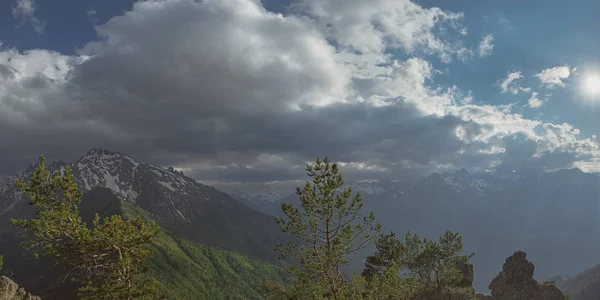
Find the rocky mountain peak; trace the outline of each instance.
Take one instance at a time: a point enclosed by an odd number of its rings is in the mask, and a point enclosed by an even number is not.
[[[456,176],[466,178],[470,178],[470,173],[464,168],[462,168],[452,173]]]
[[[86,155],[81,157],[75,162],[71,166],[81,188],[87,191],[91,190],[94,186],[101,186],[106,187],[126,197],[135,199],[138,192],[133,190],[133,183],[140,163],[134,160],[128,156],[120,153],[102,149],[92,149],[86,153]]]
[[[97,212],[102,217],[123,212],[122,208],[134,209],[134,213],[150,217],[169,233],[197,242],[230,250],[234,250],[261,259],[275,261],[276,256],[271,245],[283,242],[282,236],[278,227],[271,217],[246,207],[228,195],[185,176],[179,172],[136,160],[126,154],[100,149],[92,149],[75,161],[70,163],[59,162],[46,164],[47,169],[69,167],[73,170],[73,175],[83,195],[80,207],[83,218],[87,212],[87,219]],[[15,183],[16,176],[0,176],[0,223],[8,226],[0,228],[14,230],[7,220],[11,218],[27,218],[35,212],[23,194],[18,192]],[[34,164],[22,178],[26,180],[38,164]],[[9,236],[13,236],[12,232],[4,231]]]
[[[116,151],[108,150],[110,149],[98,148],[92,148],[84,155],[87,156],[99,156],[104,155],[113,156],[126,155]]]
[[[484,194],[487,188],[491,185],[486,178],[476,178],[469,173],[466,169],[462,168],[453,172],[438,173],[434,173],[410,185],[411,186],[441,186],[453,189],[453,190],[460,192],[471,189],[478,194]]]
[[[455,184],[453,183],[460,184],[470,184],[473,179],[472,178],[470,174],[463,168],[460,169],[451,173],[445,173],[441,174],[441,175],[445,182]]]

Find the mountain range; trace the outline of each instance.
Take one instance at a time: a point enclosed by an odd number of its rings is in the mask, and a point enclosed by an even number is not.
[[[164,231],[155,245],[156,255],[151,263],[155,275],[170,277],[163,281],[172,283],[171,289],[189,288],[183,295],[196,295],[202,298],[206,297],[201,291],[222,291],[233,286],[217,286],[212,290],[205,285],[217,285],[238,276],[246,275],[253,285],[245,291],[239,291],[244,298],[259,298],[258,291],[264,275],[275,276],[278,272],[276,266],[264,262],[273,263],[277,261],[273,246],[283,238],[273,217],[249,208],[227,194],[198,182],[171,168],[164,168],[137,161],[125,154],[102,149],[92,149],[73,163],[57,161],[46,166],[51,171],[58,171],[68,166],[72,168],[75,179],[84,195],[80,205],[81,215],[90,219],[96,211],[105,216],[120,214],[142,215],[161,226]],[[27,179],[38,165],[33,164],[18,174],[0,177],[0,249],[5,258],[4,272],[8,272],[22,285],[32,292],[47,299],[52,298],[60,299],[63,295],[52,290],[59,282],[47,278],[56,277],[57,273],[50,275],[43,270],[51,269],[48,261],[31,262],[16,245],[21,236],[9,223],[10,218],[24,218],[33,216],[34,211],[22,194],[17,191],[15,179]],[[177,277],[191,282],[187,287],[178,286],[179,282],[170,282]],[[211,273],[211,268],[215,271],[215,278],[206,278]],[[42,276],[47,284],[39,284]],[[227,278],[220,278],[224,273],[229,274]],[[240,283],[249,283],[241,279]]]
[[[266,186],[246,190],[239,188],[225,192],[198,182],[171,168],[164,168],[137,161],[128,155],[103,149],[93,149],[74,162],[54,162],[46,167],[55,171],[70,166],[84,196],[81,206],[82,217],[89,219],[96,212],[102,214],[141,215],[164,228],[153,248],[155,256],[149,264],[153,273],[164,284],[163,289],[177,299],[191,295],[201,298],[217,298],[233,293],[244,299],[260,299],[260,283],[264,277],[283,277],[272,247],[284,239],[272,217],[280,214],[282,202],[298,203],[296,195]],[[471,174],[463,169],[450,173],[434,174],[420,179],[404,181],[347,182],[347,186],[362,194],[365,201],[364,211],[373,211],[385,230],[401,234],[410,231],[429,238],[436,238],[447,230],[459,231],[463,237],[465,251],[474,252],[475,286],[478,291],[487,292],[487,284],[498,271],[505,257],[516,250],[524,250],[535,264],[537,280],[547,279],[559,274],[570,275],[561,277],[562,286],[571,287],[581,280],[576,274],[600,262],[600,181],[598,176],[573,169],[542,173],[523,178],[499,177],[486,173]],[[14,184],[16,178],[27,179],[37,164],[33,164],[16,175],[0,176],[0,251],[5,257],[5,272],[31,292],[49,299],[59,299],[65,295],[56,292],[61,280],[60,271],[50,271],[50,261],[34,261],[16,245],[23,237],[9,224],[8,219],[32,216],[33,211]],[[361,269],[363,261],[359,258],[371,254],[368,248],[353,260],[347,274]]]
[[[465,251],[475,253],[473,260],[475,271],[474,285],[478,291],[487,292],[487,284],[494,277],[507,254],[519,250],[525,251],[536,266],[536,277],[543,280],[559,274],[573,275],[600,262],[600,181],[598,175],[585,173],[578,169],[567,169],[537,174],[525,178],[497,177],[488,173],[471,174],[463,169],[451,173],[433,174],[417,180],[399,181],[347,182],[347,186],[362,194],[365,203],[364,210],[373,212],[385,231],[393,231],[401,234],[410,231],[425,237],[435,239],[448,229],[462,233]],[[242,201],[267,214],[278,215],[281,202],[298,203],[295,195],[288,195],[276,200],[261,195],[270,193],[263,190]],[[359,259],[353,262],[353,271],[360,270],[363,262]],[[241,194],[233,195],[238,198],[244,198]]]

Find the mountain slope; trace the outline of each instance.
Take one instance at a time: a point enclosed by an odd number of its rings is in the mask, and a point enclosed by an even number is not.
[[[87,192],[96,187],[107,188],[128,199],[148,212],[164,228],[197,242],[241,252],[263,260],[275,261],[274,245],[281,240],[282,236],[273,218],[250,208],[230,196],[211,187],[201,184],[177,171],[164,169],[150,164],[139,162],[124,154],[100,149],[93,149],[73,163],[55,162],[47,167],[51,170],[59,170],[69,165],[82,192]],[[0,225],[10,217],[27,216],[29,208],[17,192],[14,182],[15,177],[27,178],[36,167],[33,165],[15,176],[0,177]]]
[[[567,295],[568,295],[570,300],[596,300],[600,298],[600,264],[599,264],[580,273],[572,277],[564,276],[557,276],[548,280],[552,282]]]
[[[163,228],[150,247],[154,256],[147,262],[150,269],[150,275],[159,280],[161,293],[169,299],[262,299],[261,292],[262,281],[266,278],[282,278],[283,271],[280,267],[253,259],[245,255],[197,243],[173,233]],[[7,247],[2,241],[2,252],[12,259],[5,262],[5,271],[23,286],[37,293],[45,299],[71,299],[76,288],[68,282],[60,283],[65,274],[60,268],[53,266],[50,259],[44,258],[38,261],[31,259],[31,255],[19,255],[22,249]],[[99,213],[100,217],[117,214],[130,218],[141,216],[147,221],[156,222],[147,211],[109,189],[96,187],[85,193],[80,206],[82,218],[90,223],[95,213]]]
[[[185,295],[195,295],[203,299],[219,299],[227,294],[242,295],[239,299],[259,299],[258,287],[264,277],[278,274],[278,267],[259,261],[277,261],[273,246],[283,238],[273,218],[247,207],[228,195],[213,188],[199,183],[179,172],[139,162],[124,154],[100,149],[93,149],[73,163],[53,162],[46,167],[53,172],[70,166],[84,196],[81,205],[82,218],[90,220],[97,211],[102,216],[127,213],[123,207],[135,207],[136,211],[156,221],[164,230],[153,247],[160,259],[152,261],[152,270],[165,284],[170,293],[181,296],[172,299],[185,299]],[[34,211],[25,198],[18,192],[14,182],[16,178],[27,179],[37,166],[32,165],[15,176],[0,176],[0,251],[6,256],[4,273],[14,277],[20,284],[49,299],[64,299],[69,297],[58,287],[64,279],[62,271],[54,268],[51,260],[43,259],[35,261],[30,260],[31,253],[24,253],[17,245],[23,236],[8,223],[11,218],[32,218]],[[113,201],[109,200],[118,196],[126,200]],[[210,288],[212,295],[203,288]]]
[[[282,278],[284,274],[283,270],[279,267],[253,259],[241,254],[209,246],[199,244],[163,230],[157,237],[151,248],[154,254],[148,263],[151,273],[160,282],[162,292],[171,299],[262,299],[262,283],[264,278]],[[147,212],[127,201],[121,201],[122,214],[129,217],[141,216],[145,219],[152,219]]]

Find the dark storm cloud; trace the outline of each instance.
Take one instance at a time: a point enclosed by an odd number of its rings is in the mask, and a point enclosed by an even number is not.
[[[366,104],[340,104],[321,109],[279,114],[268,114],[253,118],[241,118],[226,124],[228,129],[218,133],[209,129],[183,136],[177,135],[166,137],[160,142],[169,153],[188,153],[190,158],[200,153],[207,155],[214,155],[220,151],[230,151],[236,154],[229,156],[212,158],[212,162],[219,161],[225,164],[229,161],[251,164],[256,163],[254,158],[261,153],[279,153],[285,156],[287,164],[278,164],[256,168],[250,168],[230,166],[223,169],[215,169],[210,172],[199,172],[198,177],[205,180],[223,180],[225,175],[236,181],[265,180],[277,180],[302,178],[304,163],[326,155],[337,161],[360,162],[377,165],[387,165],[391,162],[406,160],[419,164],[426,164],[433,159],[447,160],[449,155],[458,150],[462,144],[453,133],[455,126],[464,122],[455,118],[415,117],[413,107],[400,105],[392,107],[372,107]],[[198,136],[204,137],[200,140],[184,142]],[[362,170],[364,175],[368,175],[368,170]],[[297,164],[303,166],[298,172]],[[215,176],[220,178],[209,178]]]
[[[253,0],[197,3],[190,1],[138,2],[132,11],[113,18],[97,28],[100,38],[82,48],[77,58],[41,50],[24,53],[13,51],[0,52],[0,139],[0,173],[18,172],[42,154],[51,159],[74,160],[93,147],[109,148],[151,163],[182,168],[186,174],[205,181],[259,182],[265,181],[305,179],[304,164],[326,155],[344,163],[343,173],[350,179],[375,178],[399,179],[463,166],[510,169],[520,165],[568,164],[597,150],[597,144],[575,139],[576,133],[567,126],[546,126],[541,133],[533,132],[534,122],[493,107],[457,105],[457,93],[428,86],[434,75],[431,66],[422,59],[410,59],[405,62],[388,62],[390,66],[379,66],[381,57],[340,60],[340,54],[309,19],[277,15],[268,12]],[[352,77],[357,67],[362,74],[373,73],[372,77],[359,79]]]

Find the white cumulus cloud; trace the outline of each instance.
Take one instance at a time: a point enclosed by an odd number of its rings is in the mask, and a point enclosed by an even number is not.
[[[546,69],[535,75],[541,82],[545,86],[548,88],[553,88],[557,86],[561,87],[565,87],[563,80],[569,77],[571,73],[569,66],[558,66],[552,68]]]
[[[583,164],[590,168],[600,157],[596,140],[581,138],[579,130],[568,124],[555,124],[529,119],[513,111],[511,105],[484,105],[468,87],[438,83],[436,63],[459,59],[469,51],[462,41],[462,13],[422,7],[407,0],[377,0],[370,2],[355,0],[298,0],[290,15],[271,13],[256,0],[206,1],[183,0],[137,1],[131,10],[97,26],[98,39],[87,44],[78,55],[69,56],[42,49],[22,52],[12,49],[0,50],[0,136],[11,142],[0,149],[1,167],[21,169],[42,153],[51,158],[73,159],[92,147],[112,148],[153,163],[184,168],[199,179],[240,182],[255,181],[292,180],[304,177],[300,166],[318,156],[329,155],[345,164],[348,177],[393,178],[418,175],[458,166],[511,170],[526,168],[537,170]],[[504,92],[518,93],[528,91],[515,83],[524,76],[519,72],[511,72],[499,84]],[[9,154],[20,153],[18,160]],[[391,51],[403,54],[391,57]]]
[[[541,107],[544,103],[544,101],[538,98],[538,94],[537,92],[533,92],[528,100],[528,105],[532,108],[537,108]]]
[[[516,95],[517,94],[521,92],[531,92],[530,88],[526,88],[522,87],[515,83],[516,80],[523,78],[523,76],[520,71],[512,71],[514,72],[509,72],[506,78],[504,79],[499,83],[501,90],[502,93],[506,93],[509,92]]]
[[[480,43],[478,48],[478,52],[480,57],[490,56],[494,48],[494,44],[493,43],[494,39],[493,35],[489,34],[484,37],[484,38]]]

